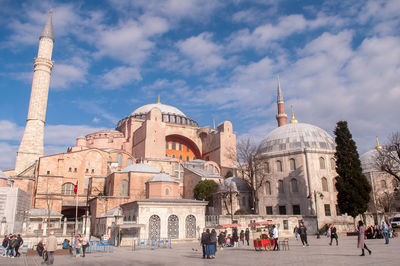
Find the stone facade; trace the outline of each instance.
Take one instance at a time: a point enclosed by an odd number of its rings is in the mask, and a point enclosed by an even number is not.
[[[24,219],[28,217],[28,212],[30,208],[31,204],[31,197],[27,193],[22,190],[18,188],[6,187],[0,187],[0,213],[1,231],[1,235],[8,233],[22,233]]]

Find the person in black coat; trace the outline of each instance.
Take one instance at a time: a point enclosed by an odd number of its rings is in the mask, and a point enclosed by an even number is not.
[[[308,246],[309,246],[307,239],[307,229],[304,224],[305,223],[301,223],[300,228],[299,226],[299,231],[300,237],[304,248],[305,244]]]
[[[233,238],[234,243],[234,247],[237,247],[238,245],[238,240],[239,240],[237,228],[233,228],[232,238]]]
[[[334,239],[336,240],[336,245],[338,245],[338,238],[336,228],[332,223],[330,230],[330,238],[331,236],[330,244],[328,245],[332,245],[333,238]]]
[[[206,257],[206,253],[205,248],[206,250],[207,240],[208,236],[205,227],[204,230],[201,236],[201,243],[203,254],[203,259],[207,258]]]
[[[37,248],[36,249],[40,257],[43,255],[44,248],[43,243],[43,242],[41,239],[40,242],[37,244]]]
[[[17,239],[17,243],[15,247],[15,257],[19,257],[21,254],[19,252],[19,248],[22,247],[23,243],[23,240],[20,234],[18,234]]]
[[[245,235],[245,239],[247,243],[247,246],[249,246],[250,233],[249,228],[246,228]]]

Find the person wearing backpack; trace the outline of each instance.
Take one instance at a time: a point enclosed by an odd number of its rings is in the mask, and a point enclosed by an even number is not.
[[[5,236],[2,243],[3,248],[2,251],[2,257],[6,257],[8,255],[8,251],[7,249],[9,241],[9,239],[7,235],[5,235]]]

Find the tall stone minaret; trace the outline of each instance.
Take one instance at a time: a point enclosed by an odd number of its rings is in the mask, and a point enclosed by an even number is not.
[[[54,63],[51,59],[54,42],[52,20],[52,12],[51,10],[48,19],[39,39],[39,43],[38,54],[34,61],[34,70],[29,107],[26,125],[21,143],[20,144],[16,159],[15,170],[15,175],[18,175],[35,162],[40,157],[44,155],[44,127],[46,114],[50,76]]]
[[[278,123],[278,127],[282,126],[287,124],[287,114],[285,113],[284,106],[284,102],[280,85],[279,76],[278,74],[278,78],[277,97],[277,101],[278,113],[276,116],[277,121]]]

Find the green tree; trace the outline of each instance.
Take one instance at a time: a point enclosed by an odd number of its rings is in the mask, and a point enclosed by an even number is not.
[[[195,186],[194,191],[193,189],[195,199],[209,201],[210,204],[212,201],[212,196],[216,191],[217,193],[218,185],[218,184],[212,180],[202,180]]]
[[[336,126],[335,132],[336,151],[335,155],[336,161],[336,172],[338,173],[336,187],[338,192],[337,199],[339,209],[341,213],[346,213],[354,218],[360,214],[362,214],[367,210],[370,197],[371,187],[366,178],[362,173],[361,165],[356,145],[348,128],[347,121],[339,121]]]

